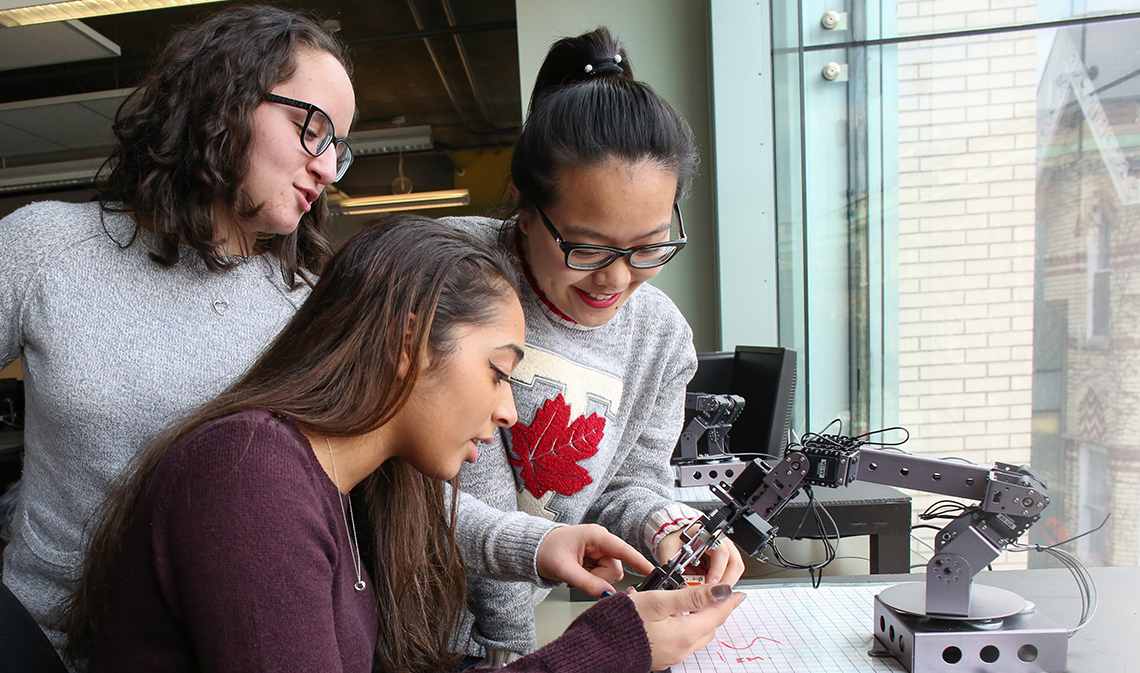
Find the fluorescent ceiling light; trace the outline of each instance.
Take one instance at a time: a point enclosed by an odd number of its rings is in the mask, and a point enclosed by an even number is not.
[[[0,194],[37,189],[60,188],[69,186],[79,188],[91,186],[99,169],[106,160],[100,158],[0,169]]]
[[[74,0],[44,3],[27,0],[0,0],[0,25],[11,27],[94,17],[98,16],[196,4],[204,4],[221,0]]]
[[[349,134],[348,140],[354,156],[358,157],[372,155],[388,153],[419,151],[433,149],[433,144],[430,126],[426,125],[354,132]]]
[[[358,215],[389,212],[406,211],[468,205],[470,201],[468,188],[414,193],[343,199],[329,204],[331,210],[338,215]]]

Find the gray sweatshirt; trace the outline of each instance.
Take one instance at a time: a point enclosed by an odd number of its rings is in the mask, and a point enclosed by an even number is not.
[[[132,219],[122,213],[105,213],[102,223],[98,203],[39,202],[23,208],[0,221],[0,366],[21,357],[27,399],[24,474],[10,545],[5,549],[3,580],[60,647],[63,635],[50,628],[51,613],[69,593],[83,558],[85,527],[114,483],[127,470],[136,454],[163,429],[224,389],[247,369],[309,295],[307,286],[291,292],[282,279],[276,259],[266,255],[251,257],[228,272],[211,272],[193,250],[184,247],[181,263],[167,269],[147,257],[156,241],[147,230],[137,229]]]
[[[651,557],[660,538],[700,513],[673,501],[673,475],[668,462],[683,424],[685,387],[697,368],[691,330],[679,310],[663,292],[647,284],[635,290],[612,320],[597,328],[585,328],[561,316],[530,280],[521,297],[526,323],[526,355],[512,377],[519,424],[498,432],[495,442],[481,449],[480,460],[461,471],[461,487],[491,507],[478,513],[461,507],[457,530],[462,540],[517,523],[518,512],[530,513],[537,525],[598,523]],[[547,592],[531,584],[470,577],[468,603],[475,621],[469,653],[504,649],[525,654],[536,646],[533,607]],[[501,221],[482,218],[445,218],[443,222],[490,242],[497,239]],[[511,545],[522,550],[524,540],[514,534]]]

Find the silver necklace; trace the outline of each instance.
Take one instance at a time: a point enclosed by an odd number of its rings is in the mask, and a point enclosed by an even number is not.
[[[326,444],[329,450],[334,479],[338,494],[338,498],[341,508],[347,533],[351,533],[351,538],[354,548],[350,551],[350,555],[356,575],[357,580],[354,586],[355,590],[360,591],[365,590],[366,584],[362,579],[362,561],[356,531],[354,515],[351,508],[351,500],[347,513],[344,503],[344,499],[340,489],[336,467],[330,440],[326,436]],[[349,528],[349,518],[352,514],[352,524]]]

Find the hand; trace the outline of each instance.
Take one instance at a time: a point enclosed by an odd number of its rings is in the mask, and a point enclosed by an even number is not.
[[[743,593],[733,593],[727,584],[707,585],[689,586],[673,591],[650,591],[638,593],[633,587],[627,591],[634,602],[643,621],[652,652],[652,671],[659,671],[681,662],[694,652],[708,644],[714,636],[716,630],[745,597]]]
[[[622,561],[642,573],[649,574],[655,567],[635,549],[600,526],[591,524],[586,525],[564,526],[553,529],[545,537],[539,547],[536,564],[539,575],[547,580],[563,582],[596,597],[605,591],[613,592],[615,588],[609,583],[619,581],[624,575]]]
[[[707,584],[725,583],[734,586],[744,572],[744,563],[741,553],[727,537],[723,537],[718,547],[705,553],[697,564],[685,570],[686,574],[704,574]],[[660,563],[667,563],[681,547],[681,535],[684,530],[678,530],[668,535],[659,542],[656,553]],[[695,525],[691,530],[696,531]]]

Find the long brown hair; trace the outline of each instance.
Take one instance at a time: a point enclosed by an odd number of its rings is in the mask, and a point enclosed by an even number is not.
[[[294,419],[298,424],[324,436],[356,436],[386,424],[403,405],[422,374],[419,362],[426,360],[431,368],[446,366],[459,326],[487,324],[499,315],[504,303],[517,295],[518,277],[510,255],[426,218],[404,215],[376,221],[349,240],[333,258],[302,309],[242,379],[167,433],[147,450],[133,475],[110,498],[92,540],[82,576],[61,620],[69,638],[67,656],[78,662],[90,656],[106,628],[106,586],[141,492],[168,449],[189,431],[207,421],[248,409],[263,409]],[[366,504],[372,534],[368,558],[376,599],[390,617],[379,620],[375,665],[381,670],[408,672],[448,670],[456,661],[449,644],[465,597],[465,573],[454,533],[455,487],[449,504],[445,502],[443,483],[420,474],[404,462],[393,457],[353,490]],[[396,376],[401,353],[408,353],[411,369],[404,378]]]
[[[175,35],[157,57],[151,71],[119,109],[113,128],[117,144],[108,162],[112,171],[95,186],[105,210],[117,209],[107,202],[121,202],[155,233],[159,249],[150,256],[158,263],[171,267],[179,261],[181,243],[190,246],[212,270],[231,268],[235,263],[221,252],[222,241],[216,239],[214,203],[221,203],[232,215],[245,220],[257,214],[264,205],[251,202],[243,186],[250,170],[248,152],[253,136],[253,112],[272,88],[295,74],[297,52],[305,49],[332,54],[351,76],[352,68],[344,45],[317,20],[294,11],[264,6],[246,6],[223,11]],[[319,274],[331,250],[321,231],[328,211],[323,193],[293,232],[260,242],[279,260],[284,281],[294,287],[308,280],[301,268]]]

